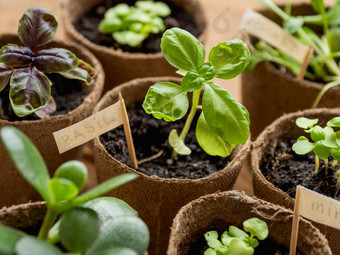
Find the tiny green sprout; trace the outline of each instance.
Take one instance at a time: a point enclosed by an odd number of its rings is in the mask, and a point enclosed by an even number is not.
[[[220,43],[211,50],[209,54],[208,62],[205,62],[206,51],[203,45],[192,35],[187,31],[177,28],[171,28],[164,33],[161,42],[161,51],[166,60],[179,71],[176,72],[184,76],[180,85],[169,82],[158,82],[150,87],[143,103],[143,107],[146,113],[151,114],[156,118],[171,122],[181,119],[187,115],[183,130],[178,135],[177,130],[170,131],[169,142],[173,149],[172,158],[176,158],[178,154],[187,155],[191,153],[190,148],[185,145],[185,139],[197,111],[201,111],[196,127],[196,137],[199,144],[208,155],[225,157],[231,154],[234,147],[247,141],[249,134],[249,114],[245,107],[236,101],[232,95],[215,82],[210,80],[214,78],[231,79],[243,72],[248,63],[250,53],[246,44],[240,40],[236,39]],[[188,96],[189,92],[192,99],[190,106]],[[201,103],[201,94],[203,94]]]
[[[312,142],[308,141],[310,140],[304,136],[300,136],[297,141],[292,148],[295,153],[299,155],[304,155],[312,151],[315,155],[315,168],[314,175],[317,175],[319,171],[319,159],[324,159],[326,175],[328,170],[328,157],[330,156],[333,158],[332,167],[336,167],[340,159],[340,131],[336,131],[332,128],[340,128],[340,117],[336,117],[327,122],[326,126],[323,128],[317,125],[318,119],[310,119],[303,117],[301,117],[296,120],[296,125],[301,128],[305,130],[305,132],[310,134]],[[337,180],[336,191],[336,195],[340,189],[340,171],[337,171],[335,177]]]
[[[221,240],[218,239],[218,235],[217,231],[211,231],[207,232],[204,236],[206,240],[209,247],[204,253],[204,255],[250,255],[254,254],[254,250],[259,244],[258,240],[263,240],[267,237],[269,233],[267,224],[263,221],[257,218],[251,218],[243,222],[244,231],[234,226],[229,226],[229,231],[225,231],[221,236]],[[245,231],[249,232],[250,234],[246,233]]]
[[[119,4],[107,10],[103,19],[99,25],[99,30],[103,33],[108,34],[112,34],[112,36],[120,45],[128,45],[132,47],[136,47],[142,43],[151,33],[156,34],[163,32],[166,29],[162,18],[169,16],[171,11],[167,4],[160,2],[155,2],[152,0],[142,1],[137,1],[134,6],[130,6],[125,3]]]
[[[138,176],[134,174],[123,174],[109,180],[79,195],[87,179],[87,168],[82,162],[73,160],[62,164],[51,179],[47,168],[39,152],[26,135],[14,127],[6,126],[0,130],[1,139],[13,162],[22,176],[30,185],[34,187],[46,202],[47,211],[37,237],[31,236],[25,233],[0,224],[0,254],[12,255],[41,254],[60,255],[65,254],[57,247],[61,247],[70,254],[80,254],[93,255],[100,254],[126,254],[143,255],[147,248],[149,241],[149,233],[146,225],[137,215],[136,211],[123,201],[112,197],[99,197],[113,189],[133,180]],[[110,253],[111,250],[120,247],[122,251],[114,253]]]

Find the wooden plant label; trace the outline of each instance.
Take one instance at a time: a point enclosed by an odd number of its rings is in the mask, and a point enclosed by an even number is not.
[[[249,9],[247,9],[244,14],[243,18],[241,22],[240,29],[244,30],[249,34],[260,39],[265,41],[275,47],[281,50],[295,59],[301,63],[304,62],[309,53],[309,47],[301,42],[283,29],[278,25],[269,19],[260,14]]]
[[[335,228],[340,230],[340,202],[336,200],[320,194],[303,187],[304,186],[297,186],[295,201],[294,212],[294,216],[292,230],[290,250],[290,255],[295,255],[298,233],[300,215],[315,222]]]

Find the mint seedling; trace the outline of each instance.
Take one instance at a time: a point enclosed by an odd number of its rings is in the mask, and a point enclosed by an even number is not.
[[[48,11],[40,7],[35,7],[27,10],[19,21],[18,32],[18,37],[24,46],[10,44],[3,46],[0,50],[0,93],[8,83],[10,87],[9,97],[14,111],[17,116],[22,117],[31,114],[35,112],[38,116],[42,118],[54,112],[56,109],[55,103],[51,96],[51,89],[52,83],[44,73],[58,73],[70,79],[78,79],[90,86],[94,81],[95,71],[90,65],[76,57],[71,51],[60,48],[52,48],[48,49],[42,48],[54,38],[58,24],[56,18]]]
[[[286,31],[298,38],[301,42],[313,47],[314,53],[309,64],[310,68],[308,72],[304,76],[313,81],[317,81],[322,80],[325,85],[313,103],[312,108],[316,108],[324,94],[330,89],[340,85],[340,69],[339,65],[340,51],[339,43],[340,37],[340,1],[336,0],[330,8],[326,10],[323,0],[311,0],[310,4],[317,14],[316,15],[292,16],[290,12],[292,2],[288,2],[284,12],[270,0],[258,0],[279,16],[283,21],[283,25]],[[263,61],[271,61],[283,65],[297,75],[301,68],[301,64],[283,52],[268,45],[264,46],[264,42],[260,42],[255,45],[256,50],[253,53],[250,59],[250,64],[247,70],[252,70],[259,63]],[[312,30],[306,25],[320,25],[323,30],[323,34],[319,35]]]
[[[142,43],[151,33],[156,34],[164,31],[165,29],[163,18],[170,15],[171,11],[167,4],[160,2],[155,2],[151,0],[145,1],[137,1],[134,6],[130,6],[124,3],[119,4],[107,10],[103,19],[99,25],[99,30],[103,33],[108,34],[112,34],[112,36],[120,45],[128,45],[132,47],[136,47]]]
[[[197,110],[201,111],[196,128],[196,137],[199,144],[208,154],[225,157],[231,154],[234,147],[247,141],[249,134],[249,114],[245,107],[236,101],[232,95],[212,80],[213,78],[230,79],[240,74],[248,64],[249,52],[247,45],[240,40],[236,39],[220,43],[209,52],[209,61],[205,63],[205,48],[196,38],[187,31],[177,28],[173,28],[166,31],[163,35],[161,43],[162,54],[171,65],[178,69],[178,73],[184,76],[180,85],[169,82],[160,82],[152,85],[148,91],[143,104],[144,111],[158,119],[163,119],[169,122],[178,120],[184,117],[189,109],[188,93],[192,93],[190,110],[183,129],[178,135],[177,130],[171,130],[169,137],[169,143],[173,148],[172,159],[178,155],[187,155],[192,152],[185,144],[185,139]],[[202,103],[199,101],[203,92]]]
[[[25,134],[13,127],[2,127],[0,132],[2,141],[12,160],[20,173],[29,184],[33,186],[46,202],[47,211],[37,237],[30,236],[25,233],[0,224],[0,254],[16,255],[39,254],[59,255],[64,254],[58,247],[63,247],[70,254],[84,254],[88,255],[107,254],[116,249],[114,254],[120,255],[125,254],[143,255],[148,246],[149,234],[147,227],[143,221],[137,217],[137,212],[123,201],[112,197],[100,197],[111,190],[131,181],[137,177],[135,174],[123,174],[104,182],[93,188],[79,195],[87,178],[87,170],[85,165],[79,161],[70,161],[63,164],[56,170],[54,176],[50,178],[47,168],[39,152]],[[58,242],[58,246],[52,246]]]
[[[243,222],[244,231],[234,226],[229,226],[229,231],[225,231],[221,236],[221,238],[219,241],[217,231],[209,231],[204,235],[206,240],[209,247],[204,253],[204,255],[240,255],[238,254],[246,255],[250,255],[254,254],[254,250],[259,244],[258,240],[262,240],[266,239],[269,233],[267,224],[263,221],[257,218],[252,218]],[[245,232],[250,232],[250,236],[248,233]]]

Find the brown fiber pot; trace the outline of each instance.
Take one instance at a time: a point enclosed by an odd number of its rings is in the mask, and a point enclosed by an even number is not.
[[[137,171],[120,162],[110,155],[100,142],[98,138],[94,139],[95,153],[95,163],[97,171],[98,181],[102,182],[119,174],[126,173],[137,173],[139,177],[132,183],[125,185],[119,189],[109,193],[109,195],[119,198],[125,201],[138,211],[141,218],[145,221],[149,228],[151,237],[149,252],[152,255],[164,255],[167,247],[171,224],[173,219],[180,208],[187,203],[203,195],[216,192],[220,190],[224,191],[232,188],[249,151],[249,141],[245,144],[236,147],[231,157],[232,159],[225,168],[205,178],[197,179],[172,179],[160,178],[157,176],[148,176]],[[114,103],[118,100],[118,93],[121,92],[128,108],[136,102],[142,102],[149,87],[157,82],[163,81],[180,82],[179,78],[163,77],[154,78],[144,78],[134,80],[117,87],[106,94],[101,100],[95,110],[96,112]]]
[[[287,208],[294,209],[294,199],[289,196],[283,191],[266,180],[261,171],[260,167],[266,154],[272,151],[274,147],[277,143],[279,138],[291,138],[295,139],[304,134],[303,130],[295,125],[295,121],[297,118],[303,116],[309,118],[318,118],[321,123],[325,123],[332,118],[340,115],[340,108],[326,109],[328,108],[320,108],[322,109],[308,110],[288,114],[281,117],[274,122],[264,130],[252,145],[251,156],[251,166],[253,174],[254,195],[260,198],[273,203],[281,205]],[[340,254],[340,231],[333,228],[314,223],[327,238],[330,246],[334,254]]]
[[[282,72],[270,62],[263,62],[256,67],[252,72],[246,72],[242,74],[242,101],[244,105],[248,110],[250,114],[251,124],[251,131],[253,139],[257,137],[263,129],[276,119],[285,113],[287,113],[310,108],[318,94],[325,85],[305,80],[300,81],[294,76],[290,74]],[[331,89],[325,94],[320,102],[318,107],[340,107],[340,87],[336,87]],[[298,14],[309,14],[313,13],[309,5],[305,4],[293,6],[293,13]],[[281,22],[275,14],[267,10],[262,10],[261,13],[278,23]]]
[[[83,103],[75,109],[65,115],[54,116],[40,120],[26,121],[16,121],[12,122],[5,120],[0,120],[0,128],[7,125],[13,126],[21,130],[28,136],[38,149],[42,155],[48,167],[50,174],[54,173],[55,169],[60,165],[66,161],[79,158],[82,152],[82,146],[59,155],[59,153],[52,133],[75,123],[89,116],[92,112],[102,92],[104,81],[104,74],[100,62],[87,50],[77,45],[61,42],[52,42],[47,47],[67,48],[73,52],[80,58],[91,64],[98,72],[95,84],[85,88],[88,94]],[[0,185],[1,189],[0,196],[0,208],[3,206],[9,206],[13,204],[20,204],[41,199],[37,192],[25,181],[16,169],[2,144],[0,142]],[[16,43],[21,45],[16,35],[5,34],[0,36],[0,46],[10,43]]]
[[[136,78],[161,76],[176,75],[175,70],[163,57],[161,53],[150,54],[138,53],[130,53],[95,44],[86,38],[79,32],[75,28],[73,24],[81,15],[103,1],[104,0],[64,0],[62,7],[63,22],[65,29],[66,35],[73,41],[88,48],[96,55],[103,65],[106,76],[104,91],[109,90],[118,85]],[[204,43],[206,36],[206,19],[202,7],[198,0],[170,0],[170,1],[186,10],[186,12],[192,14],[195,22],[201,33],[199,40]]]
[[[207,195],[202,197],[189,203],[180,210],[176,216],[173,223],[167,255],[185,255],[193,244],[198,242],[204,235],[208,231],[215,230],[221,233],[231,225],[242,227],[242,222],[250,218],[256,217],[266,222],[269,229],[269,234],[268,238],[279,244],[289,247],[293,214],[291,210],[285,208],[259,199],[255,197],[249,197],[242,192],[232,191],[228,191]],[[314,227],[307,221],[303,219],[300,223],[297,248],[302,254],[309,255],[332,255],[327,241],[320,231]]]

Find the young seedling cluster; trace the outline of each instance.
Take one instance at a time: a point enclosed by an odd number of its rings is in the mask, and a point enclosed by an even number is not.
[[[315,155],[315,168],[314,175],[317,175],[319,171],[320,159],[324,160],[326,174],[327,174],[329,161],[328,160],[329,156],[333,157],[332,167],[336,167],[340,159],[340,131],[333,130],[340,127],[340,117],[336,117],[327,122],[327,125],[323,128],[317,124],[319,119],[310,119],[303,117],[301,117],[296,120],[296,125],[301,128],[305,130],[306,133],[310,133],[310,135],[312,142],[308,141],[310,140],[304,136],[299,137],[297,141],[292,148],[295,153],[299,155],[304,155],[312,151]],[[336,171],[335,177],[337,180],[336,191],[336,195],[340,188],[340,170]]]
[[[221,239],[219,240],[217,231],[210,231],[205,234],[205,238],[209,247],[204,253],[204,255],[254,255],[254,250],[259,244],[258,240],[263,240],[268,237],[269,232],[267,224],[263,221],[257,218],[252,218],[243,222],[244,231],[234,226],[229,226],[229,231],[225,231],[221,236]],[[245,232],[250,232],[250,236],[248,233]]]
[[[47,211],[37,238],[17,230],[0,224],[0,254],[13,255],[43,254],[54,255],[60,255],[64,254],[55,244],[62,247],[71,254],[100,255],[110,254],[121,255],[143,255],[149,243],[149,233],[147,227],[143,221],[137,217],[137,212],[122,200],[110,197],[98,197],[136,178],[136,174],[123,174],[107,181],[90,190],[78,195],[84,185],[87,178],[87,170],[85,165],[79,161],[70,161],[63,164],[56,170],[54,177],[50,178],[47,168],[40,154],[28,138],[20,131],[13,127],[5,127],[0,130],[2,142],[20,173],[39,193],[46,202]]]
[[[205,63],[205,48],[196,38],[187,31],[177,28],[171,28],[164,33],[161,42],[162,54],[171,65],[178,69],[178,73],[184,76],[180,85],[169,82],[159,82],[151,86],[147,93],[143,105],[144,111],[158,119],[163,119],[169,122],[179,120],[187,114],[189,107],[188,93],[192,93],[190,110],[183,129],[179,135],[175,129],[170,132],[169,143],[173,149],[172,158],[176,158],[177,154],[186,155],[191,153],[190,148],[185,145],[185,140],[197,110],[202,110],[196,126],[196,137],[199,144],[208,154],[225,157],[230,155],[235,145],[245,143],[249,135],[249,114],[245,107],[235,100],[232,95],[212,80],[213,78],[230,79],[235,77],[243,71],[247,65],[250,53],[245,43],[236,39],[220,43],[209,52],[209,61]],[[203,91],[202,102],[200,105],[200,98]]]
[[[121,45],[128,45],[132,47],[136,47],[142,43],[151,33],[156,34],[164,31],[165,29],[163,18],[170,15],[171,11],[167,4],[160,2],[155,2],[152,0],[143,1],[137,1],[134,6],[130,6],[124,3],[119,4],[107,10],[103,19],[99,25],[99,30],[103,33],[108,34],[112,34],[113,38]]]
[[[18,36],[23,46],[12,44],[5,45],[0,50],[0,93],[8,83],[10,87],[9,96],[15,114],[20,117],[35,113],[42,118],[52,113],[56,110],[56,106],[51,94],[51,82],[45,73],[58,73],[68,78],[81,80],[90,86],[94,82],[95,70],[88,64],[82,60],[78,59],[71,51],[60,48],[54,48],[46,49],[45,45],[54,39],[58,23],[52,13],[40,7],[35,7],[27,10],[19,21],[18,32]]]
[[[307,45],[311,45],[314,51],[313,55],[309,64],[311,72],[305,72],[308,79],[317,81],[322,80],[326,84],[313,103],[312,108],[316,108],[323,95],[331,88],[340,85],[340,69],[339,65],[340,51],[339,41],[340,39],[340,1],[336,0],[330,8],[326,10],[323,0],[311,0],[311,6],[316,11],[317,15],[295,16],[291,16],[291,7],[292,1],[288,1],[287,7],[283,11],[270,0],[257,0],[269,8],[283,20],[283,25],[286,31],[298,38],[299,40]],[[288,55],[277,49],[275,49],[263,42],[259,42],[256,46],[256,50],[252,55],[248,69],[251,70],[261,61],[271,61],[285,66],[295,74],[299,73],[301,68],[301,64]],[[314,25],[321,26],[324,33],[320,36],[306,25]]]

